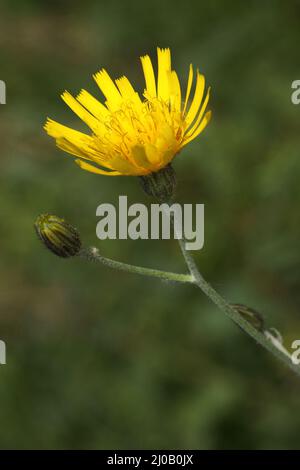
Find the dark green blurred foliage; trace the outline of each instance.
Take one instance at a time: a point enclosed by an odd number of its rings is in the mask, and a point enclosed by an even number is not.
[[[138,56],[148,52],[154,57],[156,45],[172,47],[174,65],[184,80],[190,61],[199,66],[213,90],[211,105],[214,117],[206,131],[183,151],[174,164],[178,177],[177,199],[182,202],[206,203],[205,248],[195,255],[203,273],[232,303],[243,303],[263,313],[267,325],[280,329],[287,346],[300,337],[300,261],[299,242],[300,108],[291,104],[291,81],[300,78],[298,51],[300,5],[298,1],[246,2],[236,1],[132,2],[2,0],[0,19],[0,78],[7,82],[7,104],[0,107],[1,190],[0,335],[7,344],[7,365],[0,367],[0,448],[299,448],[300,419],[299,410],[300,381],[227,320],[196,288],[169,284],[112,271],[77,259],[62,261],[45,250],[37,239],[32,226],[38,213],[56,213],[75,223],[86,243],[99,245],[103,254],[128,262],[179,271],[185,269],[176,242],[111,241],[100,244],[95,235],[97,204],[117,201],[120,194],[127,194],[130,201],[149,202],[134,177],[106,178],[81,171],[41,130],[47,115],[81,130],[81,124],[58,97],[65,88],[76,94],[82,87],[97,95],[91,75],[104,66],[116,77],[126,73],[142,90],[143,83]]]

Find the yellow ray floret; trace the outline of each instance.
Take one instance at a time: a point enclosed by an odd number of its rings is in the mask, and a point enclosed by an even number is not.
[[[211,112],[206,110],[209,99],[209,88],[205,96],[205,78],[197,71],[195,75],[195,84],[193,92],[194,71],[191,64],[190,66],[186,91],[182,97],[182,89],[177,74],[171,67],[171,50],[157,48],[157,81],[151,60],[148,55],[141,57],[141,61],[145,80],[145,91],[141,98],[128,79],[124,76],[114,81],[104,69],[95,74],[94,78],[105,98],[104,105],[83,89],[75,99],[69,92],[62,93],[62,98],[72,110],[90,129],[90,133],[86,134],[70,128],[48,118],[44,127],[47,133],[55,139],[59,148],[76,157],[75,162],[84,170],[98,174],[113,176],[124,175],[142,176],[158,171],[168,165],[182,148],[201,133],[210,121]]]

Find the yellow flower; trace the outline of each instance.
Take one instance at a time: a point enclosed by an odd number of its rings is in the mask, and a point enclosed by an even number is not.
[[[59,148],[79,158],[74,161],[83,169],[94,173],[112,176],[119,175],[145,176],[158,171],[167,166],[182,148],[202,132],[210,120],[211,112],[206,110],[209,98],[209,90],[204,98],[205,80],[197,69],[195,89],[190,102],[190,97],[194,76],[192,64],[190,66],[186,93],[183,99],[178,75],[171,67],[171,56],[170,49],[157,49],[158,76],[156,81],[152,63],[148,55],[141,58],[146,87],[142,99],[125,76],[113,81],[104,69],[94,75],[95,80],[106,99],[104,105],[83,89],[75,99],[67,90],[62,95],[62,99],[90,128],[90,136],[48,119],[45,125],[46,132],[54,138]]]

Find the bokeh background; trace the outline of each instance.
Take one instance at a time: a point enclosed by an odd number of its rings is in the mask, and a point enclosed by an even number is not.
[[[190,61],[199,66],[213,90],[211,105],[213,120],[203,134],[183,151],[174,164],[179,178],[177,201],[206,204],[205,248],[195,255],[205,277],[232,302],[246,303],[263,313],[267,324],[280,330],[288,349],[294,339],[300,339],[300,265],[299,242],[300,107],[291,104],[291,82],[300,78],[300,63],[298,54],[300,5],[299,1],[172,1],[73,1],[2,0],[0,19],[0,79],[7,83],[7,105],[0,105],[0,247],[0,338],[7,343],[7,364],[0,367],[0,447],[26,449],[115,449],[179,448],[224,449],[300,448],[300,380],[236,327],[193,286],[174,285],[111,270],[76,259],[63,261],[45,250],[34,234],[33,223],[38,213],[49,212],[63,216],[78,227],[85,243],[99,246],[103,254],[127,262],[177,271],[186,270],[175,241],[97,241],[95,208],[102,202],[117,202],[119,194],[127,194],[130,202],[150,203],[133,177],[107,178],[81,171],[68,156],[59,151],[41,129],[47,115],[81,130],[80,122],[58,97],[65,88],[76,94],[82,87],[99,94],[91,75],[105,65],[115,78],[125,73],[140,89],[144,88],[138,56],[149,52],[154,59],[156,45],[172,48],[174,66],[185,81]]]

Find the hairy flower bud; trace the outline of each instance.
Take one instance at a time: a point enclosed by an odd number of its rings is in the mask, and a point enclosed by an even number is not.
[[[154,172],[144,176],[140,176],[141,185],[146,194],[155,198],[160,202],[168,202],[173,197],[176,186],[176,174],[174,170],[170,164],[156,172]]]
[[[48,249],[58,256],[65,258],[71,257],[76,255],[79,253],[81,246],[81,242],[79,234],[76,228],[69,224],[65,220],[54,215],[46,214],[41,214],[37,219],[34,225],[38,236]]]

